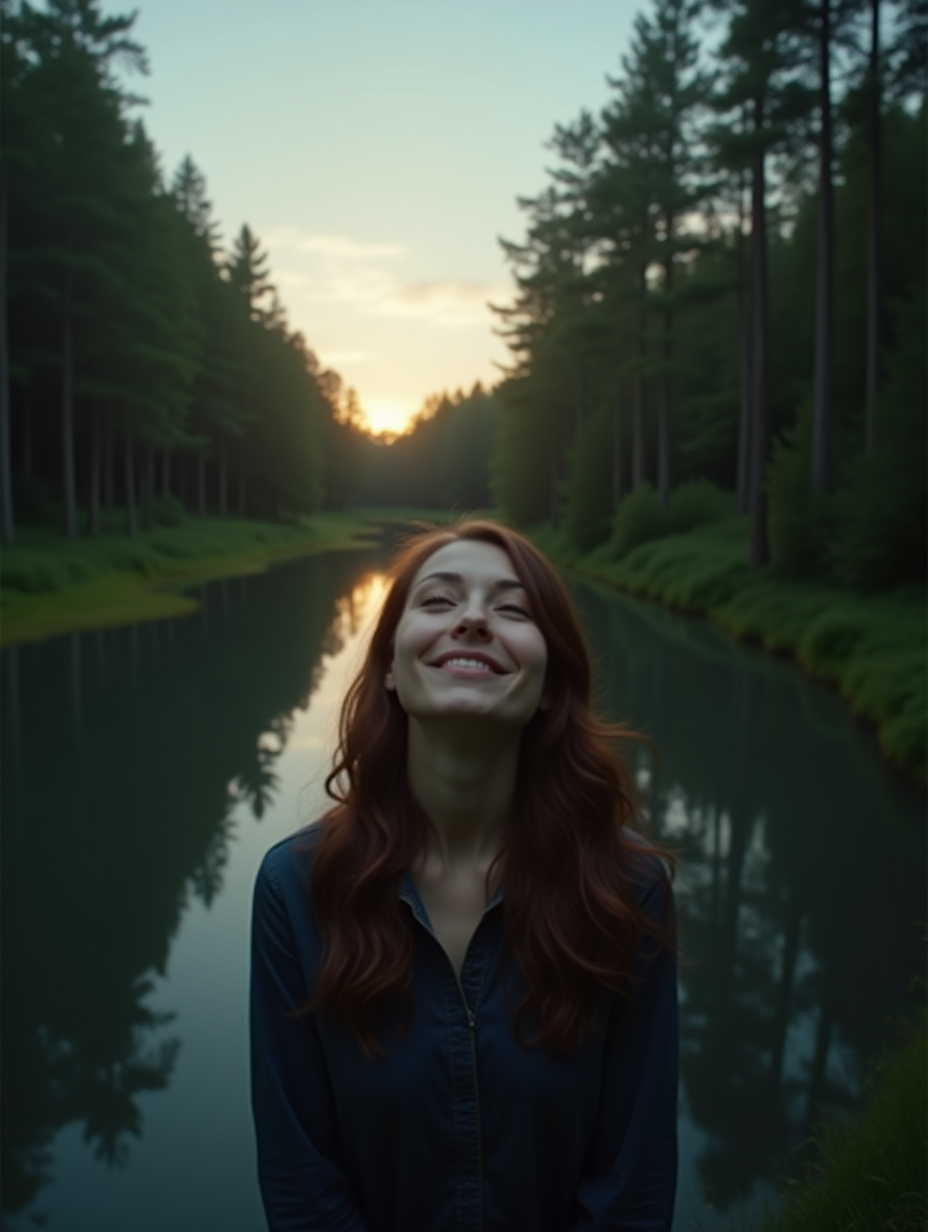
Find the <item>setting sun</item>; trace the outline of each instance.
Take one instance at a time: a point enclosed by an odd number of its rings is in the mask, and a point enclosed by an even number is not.
[[[406,430],[413,416],[418,408],[411,402],[402,399],[374,398],[363,400],[363,411],[371,432],[375,434],[386,433],[401,434]]]

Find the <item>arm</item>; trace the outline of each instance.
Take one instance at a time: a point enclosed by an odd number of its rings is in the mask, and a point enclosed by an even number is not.
[[[590,1158],[575,1196],[572,1232],[671,1232],[677,1169],[677,1112],[678,1044],[676,964],[673,958],[649,945],[634,1005],[618,1032],[605,1045],[602,1095]],[[660,884],[652,885],[642,903],[648,914],[659,915],[664,904]]]
[[[336,1118],[325,1061],[313,1016],[292,1014],[309,998],[297,956],[293,931],[279,884],[266,859],[257,878],[253,905],[251,991],[251,1060],[252,1104],[257,1138],[260,1187],[270,1232],[368,1232],[348,1180],[339,1163]]]

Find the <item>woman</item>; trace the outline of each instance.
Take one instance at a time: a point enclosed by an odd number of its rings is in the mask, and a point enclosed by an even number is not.
[[[590,713],[590,662],[572,606],[554,570],[525,538],[492,522],[467,521],[417,535],[402,550],[362,668],[343,705],[337,761],[326,785],[336,804],[321,822],[271,848],[261,867],[255,893],[252,982],[252,1084],[262,1193],[270,1228],[382,1232],[565,1232],[571,1229],[670,1229],[676,1169],[676,988],[669,879],[654,850],[625,826],[635,813],[630,774],[608,745],[619,732]]]

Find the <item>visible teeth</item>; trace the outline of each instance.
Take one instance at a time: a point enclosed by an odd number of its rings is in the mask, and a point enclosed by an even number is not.
[[[490,671],[492,670],[485,662],[474,659],[459,657],[445,660],[443,666],[459,666],[469,668],[476,668]]]

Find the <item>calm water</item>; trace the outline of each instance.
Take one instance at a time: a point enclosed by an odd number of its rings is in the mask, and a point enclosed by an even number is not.
[[[263,1228],[254,1174],[246,1047],[247,944],[251,882],[265,847],[319,813],[337,706],[383,586],[378,557],[356,553],[313,558],[258,577],[211,584],[195,617],[60,638],[2,653],[3,1226],[11,1232],[41,1225],[53,1232],[248,1232]],[[910,978],[925,968],[918,921],[926,920],[924,801],[880,763],[871,738],[848,719],[835,698],[794,671],[658,608],[579,585],[575,591],[595,650],[602,706],[653,736],[661,755],[653,776],[641,765],[656,828],[680,853],[678,903],[687,963],[682,976],[681,1172],[676,1229],[715,1228],[742,1207],[758,1202],[818,1111],[854,1107],[863,1066],[886,1037],[888,1021],[911,1005]]]

